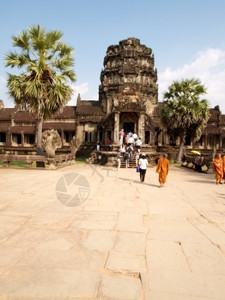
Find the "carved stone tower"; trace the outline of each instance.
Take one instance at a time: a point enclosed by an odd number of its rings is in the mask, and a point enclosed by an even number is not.
[[[154,56],[151,49],[145,46],[140,44],[140,40],[136,38],[129,38],[119,42],[119,45],[113,45],[108,47],[106,55],[104,59],[104,68],[101,72],[100,81],[101,79],[101,84],[99,87],[99,100],[106,115],[114,114],[114,126],[114,142],[118,142],[118,137],[119,127],[124,128],[125,131],[136,131],[140,137],[144,138],[145,124],[145,115],[150,116],[154,114],[154,110],[157,105],[158,101],[157,71],[154,67]]]

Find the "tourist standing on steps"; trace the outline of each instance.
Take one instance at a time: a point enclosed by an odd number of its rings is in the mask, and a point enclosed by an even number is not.
[[[118,151],[117,156],[117,170],[119,170],[121,166],[121,162],[122,156],[120,151]]]
[[[133,149],[134,151],[132,144],[127,148],[128,155],[129,157],[129,161],[131,161],[133,157]]]
[[[145,178],[145,176],[147,169],[148,161],[144,152],[141,156],[140,161],[139,159],[140,173],[140,181],[143,182],[144,182]]]
[[[134,142],[136,142],[138,138],[137,134],[135,133],[133,133]]]
[[[120,148],[121,156],[122,154],[123,158],[126,151],[126,148],[124,144],[122,144],[122,146]]]
[[[100,142],[98,142],[96,148],[97,151],[100,151],[101,150],[101,146]]]
[[[132,134],[129,136],[128,145],[133,145],[134,143],[134,139]]]
[[[140,137],[139,139],[136,140],[135,145],[135,146],[139,153],[140,153],[141,149],[142,142]]]
[[[120,145],[122,145],[124,141],[124,136],[125,134],[123,129],[121,129],[119,133],[120,143]]]
[[[127,169],[129,166],[129,156],[128,152],[125,152],[123,158],[124,156],[125,165]]]

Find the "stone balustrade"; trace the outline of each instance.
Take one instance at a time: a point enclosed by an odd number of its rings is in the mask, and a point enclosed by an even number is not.
[[[54,158],[49,158],[45,156],[41,155],[23,155],[5,154],[1,154],[0,157],[0,161],[3,162],[3,167],[9,167],[10,162],[17,162],[15,161],[25,162],[27,167],[31,169],[33,162],[36,162],[37,167],[42,167],[48,169],[56,169],[56,168],[64,165],[73,164],[74,162],[74,156],[70,153],[68,154],[61,154],[57,155],[56,154]]]

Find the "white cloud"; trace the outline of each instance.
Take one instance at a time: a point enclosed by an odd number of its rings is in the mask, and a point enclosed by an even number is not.
[[[167,90],[174,80],[180,80],[184,78],[199,78],[204,85],[206,86],[207,90],[207,95],[204,97],[209,100],[211,108],[212,107],[219,105],[223,113],[225,113],[225,74],[225,51],[218,49],[208,49],[204,51],[198,52],[196,58],[192,63],[188,65],[186,64],[182,67],[173,70],[170,68],[166,68],[166,70],[158,75],[159,93],[159,100],[162,101],[163,97],[163,93]]]
[[[83,99],[83,95],[88,92],[89,88],[88,87],[88,83],[86,82],[79,85],[71,85],[71,87],[73,91],[73,95],[71,99],[67,104],[68,105],[75,106],[77,101],[77,97],[79,93],[81,95],[81,99]],[[6,107],[13,107],[14,105],[13,101],[8,98],[7,91],[6,80],[4,77],[0,76],[0,99],[3,100],[5,108]],[[96,97],[96,95],[90,98],[96,100],[98,99],[98,94]]]
[[[7,93],[8,92],[7,88],[7,84],[6,79],[2,76],[0,76],[0,99],[3,100],[4,106],[7,107],[12,107],[14,106],[13,101],[14,100],[9,99],[9,97]]]
[[[179,80],[183,78],[193,78],[191,77],[199,78],[203,84],[207,87],[207,94],[205,97],[209,100],[211,108],[212,107],[219,105],[223,113],[225,114],[225,51],[220,49],[208,49],[204,51],[198,52],[194,61],[179,68],[175,69],[167,68],[162,72],[158,74],[159,94],[159,101],[162,101],[163,97],[163,94],[168,88],[174,80]],[[81,99],[88,99],[85,95],[89,90],[88,81],[80,84],[71,86],[74,92],[72,98],[67,105],[76,105],[77,97],[80,92]],[[6,79],[0,75],[0,99],[3,100],[5,107],[13,107],[13,101],[9,99],[7,94]],[[98,100],[98,93],[92,96],[94,97],[88,97],[89,99]]]
[[[86,82],[84,83],[83,83],[79,85],[74,85],[76,84],[71,85],[71,87],[73,91],[73,95],[71,99],[67,104],[68,106],[72,106],[76,105],[78,94],[80,94],[82,100],[82,96],[86,93],[88,92],[88,83]]]

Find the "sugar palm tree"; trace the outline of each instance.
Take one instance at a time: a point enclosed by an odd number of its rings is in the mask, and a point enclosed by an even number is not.
[[[67,81],[75,82],[76,76],[73,70],[74,61],[73,56],[73,49],[68,45],[60,40],[63,35],[60,31],[47,31],[39,25],[36,26],[32,26],[26,31],[24,31],[17,36],[12,36],[13,46],[19,48],[19,53],[10,51],[5,58],[5,66],[15,68],[22,72],[18,75],[8,73],[7,85],[9,89],[9,94],[19,108],[27,110],[35,115],[37,122],[37,148],[41,148],[42,126],[43,120],[48,118],[53,114],[60,110],[70,99],[72,95],[72,90]]]
[[[164,95],[164,100],[161,112],[161,118],[162,122],[167,129],[168,133],[171,133],[175,136],[179,137],[180,141],[179,150],[177,158],[177,162],[180,162],[182,157],[185,139],[188,134],[194,137],[199,137],[201,133],[203,128],[207,121],[209,117],[209,105],[207,100],[205,99],[200,100],[200,96],[206,94],[206,89],[199,79],[191,78],[193,79],[183,79],[180,81],[175,81],[169,86],[168,90]]]

